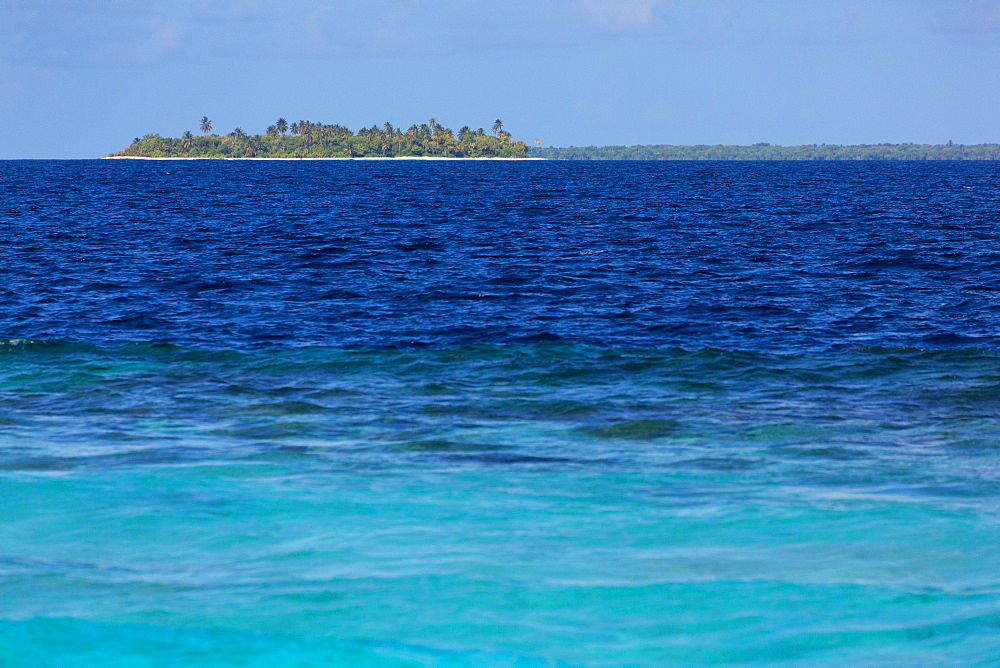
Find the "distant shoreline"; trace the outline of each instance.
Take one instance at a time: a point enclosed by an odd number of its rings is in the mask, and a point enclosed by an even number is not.
[[[324,157],[310,158],[284,157],[280,158],[270,157],[159,157],[133,156],[107,156],[101,159],[110,160],[143,160],[166,161],[190,161],[195,160],[216,161],[220,160],[233,161],[394,161],[398,160],[405,161],[545,161],[548,158],[532,157],[459,157],[437,156],[361,157]]]
[[[555,160],[586,160],[603,161],[607,160],[706,161],[899,161],[970,160],[993,161],[1000,160],[1000,144],[886,144],[860,144],[856,145],[814,144],[784,146],[765,143],[750,145],[665,145],[613,145],[607,146],[533,147],[528,149],[528,155]]]

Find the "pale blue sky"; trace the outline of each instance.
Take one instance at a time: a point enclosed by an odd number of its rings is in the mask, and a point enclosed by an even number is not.
[[[821,143],[940,142],[1000,142],[1000,0],[884,0],[816,2],[801,0],[305,0],[2,0],[0,12],[0,158],[98,158],[148,131],[177,136],[207,114],[217,130],[261,132],[278,117],[346,124],[353,129],[389,121],[402,127],[434,117],[447,126],[489,127],[498,116],[516,138],[551,145],[659,143]]]

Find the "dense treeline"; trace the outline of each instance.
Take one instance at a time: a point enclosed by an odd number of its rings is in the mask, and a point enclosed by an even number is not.
[[[657,145],[565,147],[531,148],[528,153],[533,157],[569,160],[1000,160],[1000,144],[959,145],[950,143],[945,145],[917,144],[841,145],[816,145],[780,146],[762,143],[749,146],[729,145]]]
[[[179,138],[162,137],[157,133],[134,139],[131,145],[108,157],[242,158],[419,157],[527,157],[527,146],[524,142],[514,141],[499,119],[494,122],[491,135],[481,128],[474,130],[466,126],[455,132],[432,119],[422,125],[412,125],[407,129],[393,127],[391,123],[362,129],[355,133],[346,127],[302,120],[290,125],[281,118],[262,135],[252,135],[239,128],[225,135],[212,134],[211,120],[203,116],[200,128],[203,134],[199,137],[188,131]]]

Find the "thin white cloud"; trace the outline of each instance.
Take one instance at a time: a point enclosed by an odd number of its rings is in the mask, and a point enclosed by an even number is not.
[[[184,31],[183,23],[175,19],[156,18],[148,22],[144,34],[128,41],[121,41],[105,44],[94,52],[93,57],[97,62],[116,65],[148,64],[157,60],[168,53],[180,48]]]
[[[590,25],[603,32],[616,33],[640,33],[653,31],[661,22],[661,9],[667,4],[667,0],[580,0],[580,5]]]
[[[227,20],[264,17],[272,17],[281,11],[281,5],[276,7],[275,3],[264,0],[200,0],[193,7],[195,14],[209,18],[218,18]]]
[[[964,0],[943,15],[940,27],[949,32],[968,33],[974,34],[978,33],[1000,31],[1000,0]]]
[[[525,48],[552,48],[653,35],[668,35],[675,44],[732,44],[746,46],[782,44],[819,45],[872,42],[896,39],[903,32],[918,33],[939,17],[936,28],[973,35],[1000,28],[1000,0],[950,0],[939,8],[914,11],[902,0],[847,0],[805,8],[796,0],[581,0],[506,0],[497,4],[478,0],[175,0],[167,4],[141,0],[109,0],[105,3],[82,3],[69,0],[0,0],[0,20],[4,33],[0,43],[0,62],[64,66],[155,63],[177,54],[210,61],[214,58],[325,58],[379,54],[406,55],[468,53]]]

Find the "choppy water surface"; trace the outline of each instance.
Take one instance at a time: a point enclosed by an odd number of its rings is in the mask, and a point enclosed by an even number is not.
[[[870,664],[993,665],[1000,653],[1000,314],[995,302],[1000,255],[1000,169],[990,164],[614,163],[282,163],[81,161],[0,163],[0,601],[0,665],[515,665]]]

